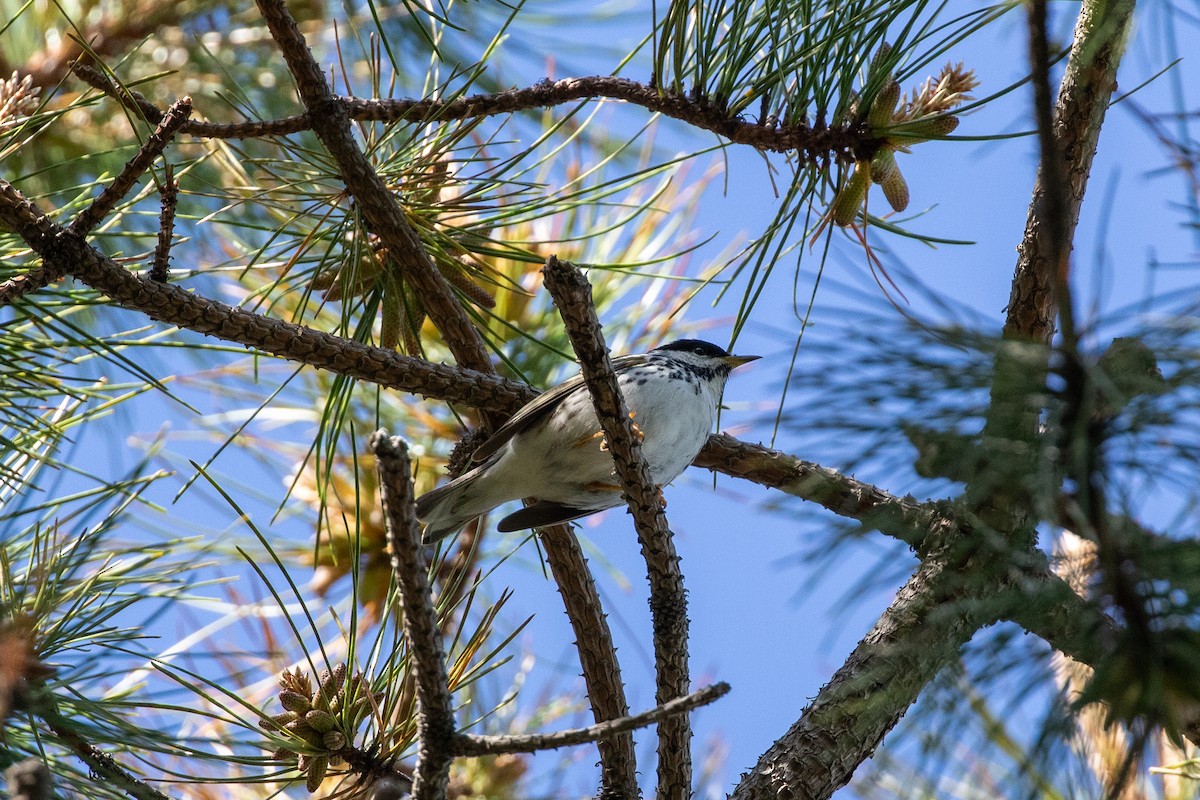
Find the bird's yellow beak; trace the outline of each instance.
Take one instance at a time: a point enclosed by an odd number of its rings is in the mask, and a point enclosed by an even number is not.
[[[749,356],[743,356],[731,355],[722,359],[723,362],[730,366],[731,369],[759,359],[762,357],[757,355]]]

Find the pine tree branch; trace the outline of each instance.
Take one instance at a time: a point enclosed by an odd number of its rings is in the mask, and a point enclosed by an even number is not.
[[[849,781],[857,767],[867,759],[937,673],[957,656],[960,649],[978,629],[992,620],[984,604],[964,602],[963,587],[969,585],[974,596],[982,595],[987,588],[969,583],[975,578],[946,567],[941,557],[924,561],[893,602],[792,727],[772,745],[734,789],[731,800],[776,800],[781,797],[823,800]]]
[[[109,783],[135,800],[172,800],[169,796],[144,783],[112,757],[100,751],[75,730],[70,725],[55,709],[44,709],[39,711],[39,715],[50,729],[83,761],[97,778]]]
[[[1030,565],[1014,574],[1010,584],[1010,601],[1006,603],[1003,618],[1013,622],[1067,656],[1090,666],[1098,664],[1106,653],[1111,653],[1118,640],[1118,630],[1113,619],[1107,615],[1095,604],[1078,595],[1064,579],[1052,572],[1044,555],[1039,553],[1041,563]]]
[[[422,306],[439,331],[460,365],[484,372],[492,370],[491,360],[482,339],[443,275],[438,271],[397,201],[359,146],[351,131],[350,119],[342,103],[333,95],[323,72],[309,50],[303,35],[283,0],[257,0],[258,7],[291,72],[302,101],[309,114],[313,131],[337,163],[348,191],[353,195],[364,219],[384,244],[421,300]]]
[[[540,529],[539,538],[574,634],[582,672],[594,720],[599,724],[629,716],[629,710],[615,645],[595,583],[577,538],[568,526],[560,525]],[[636,757],[631,730],[597,738],[601,771],[600,798],[636,798],[638,794]]]
[[[1085,0],[1076,23],[1074,39],[1054,111],[1053,136],[1064,159],[1066,203],[1050,202],[1049,193],[1060,190],[1063,184],[1051,188],[1042,168],[1034,192],[1013,281],[1004,330],[1005,337],[1049,342],[1054,332],[1056,304],[1053,288],[1060,265],[1058,241],[1069,243],[1074,235],[1107,108],[1116,85],[1116,75],[1131,22],[1135,0]],[[1065,220],[1049,219],[1052,213],[1065,213]]]
[[[165,114],[160,114],[155,129],[119,174],[101,193],[96,199],[75,218],[70,227],[73,233],[85,236],[110,213],[115,207],[135,186],[138,178],[147,170],[189,118],[192,106],[190,98],[185,97],[173,104]],[[8,280],[0,284],[0,306],[9,304],[30,292],[39,290],[63,277],[63,273],[45,264],[41,269]]]
[[[908,544],[921,554],[929,531],[949,524],[961,529],[963,525],[949,505],[930,502],[919,502],[911,497],[897,497],[875,486],[780,451],[741,441],[726,434],[717,434],[710,437],[693,465],[757,483],[818,504],[840,516],[862,522],[864,526],[878,530]]]
[[[312,130],[310,115],[306,112],[275,120],[257,120],[239,123],[214,123],[190,118],[181,128],[179,132],[201,138],[227,139],[258,138],[287,135]],[[70,71],[87,84],[115,100],[128,110],[154,124],[161,121],[165,113],[139,92],[127,88],[112,81],[108,74],[88,64],[73,62]]]
[[[747,122],[713,104],[661,90],[651,85],[616,76],[585,76],[555,80],[544,80],[532,86],[450,100],[424,99],[373,99],[333,96],[349,118],[358,121],[427,123],[469,119],[543,109],[587,99],[619,100],[717,134],[731,142],[760,150],[796,154],[807,164],[830,160],[848,163],[872,157],[881,141],[869,134],[864,124],[814,125],[780,125]],[[213,123],[190,119],[181,131],[196,137],[230,139],[286,135],[313,129],[311,112],[284,118],[233,123]],[[83,81],[155,123],[163,113],[139,93],[114,84],[108,76],[87,65],[76,65],[73,70]]]
[[[991,469],[967,485],[966,502],[989,527],[1032,541],[1035,535],[1029,512],[1032,499],[1025,483],[1035,474],[1040,405],[1034,393],[1042,393],[1058,309],[1068,277],[1068,259],[1103,122],[1116,82],[1116,76],[1132,17],[1134,0],[1087,0],[1081,5],[1072,45],[1053,114],[1052,131],[1042,132],[1046,160],[1041,164],[1014,273],[1003,335],[1006,341],[997,354],[989,407],[982,437]],[[1041,48],[1035,40],[1030,54],[1037,58]],[[1047,65],[1033,63],[1035,72]]]
[[[151,166],[190,116],[192,109],[191,97],[184,97],[172,104],[155,129],[135,154],[126,164],[122,171],[71,223],[70,229],[75,235],[85,236],[95,228],[135,186],[137,181]]]
[[[808,164],[828,158],[850,164],[857,158],[870,158],[878,147],[879,139],[870,136],[864,124],[780,126],[746,122],[716,105],[625,78],[613,76],[587,76],[543,81],[529,87],[447,101],[429,100],[381,100],[345,99],[351,116],[358,120],[427,122],[433,120],[466,119],[552,107],[577,100],[602,98],[620,100],[687,123],[692,126],[718,134],[731,142],[769,151],[797,153]]]
[[[170,252],[172,243],[179,185],[175,178],[172,165],[168,163],[164,168],[163,182],[159,185],[160,203],[159,231],[149,273],[150,279],[163,282],[169,280]]]
[[[392,567],[402,604],[404,630],[416,678],[418,749],[412,792],[413,800],[442,800],[446,795],[451,764],[454,758],[456,729],[443,644],[434,607],[419,523],[415,516],[411,466],[406,443],[398,437],[389,438],[385,430],[379,430],[370,438],[369,445],[376,458],[386,522],[386,535]]]
[[[487,409],[514,411],[537,395],[530,387],[490,374],[426,361],[279,320],[272,319],[202,297],[178,287],[134,275],[44,215],[7,182],[0,180],[0,221],[15,230],[43,258],[48,269],[72,275],[127,309],[140,311],[151,318],[288,359],[399,390]]]
[[[479,736],[463,734],[456,737],[456,745],[459,753],[466,756],[476,756],[512,753],[529,753],[588,743],[620,733],[630,732],[690,711],[713,702],[728,693],[730,688],[727,683],[721,682],[678,698],[639,714],[606,721],[589,727],[545,734],[501,736]]]
[[[577,268],[550,256],[542,272],[545,285],[559,309],[576,354],[608,446],[624,496],[634,520],[648,572],[657,680],[656,700],[660,705],[686,695],[689,689],[687,602],[683,578],[659,492],[650,474],[610,360],[593,303],[590,284]],[[687,715],[665,718],[659,726],[658,797],[685,800],[691,796],[692,769],[690,748],[691,728]]]

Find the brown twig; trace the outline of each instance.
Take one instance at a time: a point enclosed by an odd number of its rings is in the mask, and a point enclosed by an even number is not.
[[[878,530],[908,544],[920,554],[928,532],[949,522],[961,527],[964,523],[955,517],[952,510],[928,502],[922,503],[910,497],[898,497],[870,484],[794,456],[759,445],[744,442],[726,434],[712,435],[695,461],[694,465],[770,487],[820,505],[840,516],[862,522],[865,527]]]
[[[109,74],[88,63],[77,60],[70,63],[70,71],[85,83],[117,101],[128,110],[152,124],[158,125],[166,114],[141,94],[113,81]],[[184,131],[189,132],[190,122],[185,123]]]
[[[69,228],[76,234],[85,235],[100,222],[133,187],[138,179],[161,153],[191,112],[191,99],[186,97],[174,103],[151,135],[120,173],[87,208],[78,215]],[[5,281],[0,287],[0,305],[7,305],[62,278],[65,273],[54,264],[47,262],[41,268]]]
[[[100,778],[136,800],[172,800],[169,796],[144,783],[112,757],[100,751],[77,732],[54,710],[39,714],[51,730],[61,739],[63,743],[85,763],[94,775]]]
[[[657,679],[656,701],[661,704],[685,695],[689,689],[687,604],[683,578],[659,493],[646,465],[610,360],[592,300],[590,284],[577,268],[551,256],[543,269],[544,284],[557,305],[574,348],[608,446],[625,499],[633,516],[648,571]],[[690,720],[686,716],[666,718],[659,726],[658,797],[685,800],[691,795]]]
[[[766,151],[797,153],[807,164],[830,159],[847,163],[871,158],[881,142],[860,124],[778,126],[747,122],[719,107],[682,95],[666,93],[650,85],[617,76],[587,76],[554,80],[545,80],[529,87],[450,100],[374,99],[335,96],[349,118],[358,121],[429,123],[485,117],[553,107],[578,100],[595,99],[620,100],[717,134],[731,141]],[[227,139],[285,135],[313,128],[311,112],[279,119],[224,124],[190,120],[182,132],[201,137]],[[154,122],[162,113],[139,93],[117,86],[104,73],[82,64],[73,69],[85,82]]]
[[[45,260],[47,267],[76,277],[123,307],[147,314],[151,318],[319,368],[393,388],[481,408],[514,411],[537,394],[527,386],[490,374],[430,362],[279,320],[272,319],[199,296],[172,285],[139,278],[52,221],[9,184],[0,179],[0,220],[18,233]]]
[[[122,171],[70,224],[69,229],[76,235],[85,236],[93,230],[135,186],[138,179],[161,153],[191,114],[192,102],[190,97],[184,97],[173,104],[139,150],[126,164]]]
[[[610,720],[585,728],[563,731],[554,733],[504,736],[477,736],[462,734],[456,737],[456,749],[461,755],[476,756],[512,753],[528,753],[584,744],[645,727],[677,715],[686,714],[690,711],[713,702],[728,693],[730,686],[726,683],[720,682],[636,715]]]
[[[168,163],[164,168],[163,183],[159,186],[160,200],[160,224],[153,258],[149,276],[154,281],[165,282],[169,280],[169,265],[179,185],[175,178],[172,165]]]
[[[414,513],[412,475],[406,442],[398,437],[390,437],[380,429],[370,438],[369,445],[376,458],[386,522],[386,534],[392,567],[402,604],[404,630],[416,678],[418,750],[412,793],[415,800],[439,800],[445,796],[455,744],[456,728],[445,660],[445,652],[433,604],[427,564],[421,542],[420,526]]]
[[[880,140],[869,136],[865,125],[815,126],[806,125],[780,126],[746,122],[719,106],[682,95],[663,91],[653,86],[617,76],[586,76],[553,80],[544,80],[530,87],[448,101],[428,100],[373,100],[345,99],[348,109],[354,119],[384,121],[408,120],[418,122],[474,118],[550,107],[579,100],[600,98],[621,100],[717,134],[734,143],[746,145],[762,150],[797,153],[806,163],[828,158],[848,163],[873,156]]]
[[[214,123],[190,119],[180,128],[181,133],[203,138],[225,139],[256,138],[287,135],[312,129],[309,115],[305,113],[275,120],[259,120],[236,123]],[[120,103],[124,107],[153,124],[157,124],[163,118],[163,112],[140,93],[116,83],[105,73],[88,64],[76,62],[71,65],[71,71],[84,82]]]
[[[435,267],[418,236],[394,197],[362,151],[351,131],[350,120],[342,103],[333,95],[323,72],[307,47],[304,37],[283,0],[257,0],[257,5],[292,74],[302,101],[310,116],[313,131],[337,163],[348,191],[353,195],[365,221],[385,245],[421,299],[421,303],[460,365],[482,371],[491,370],[491,361],[481,337],[445,279]]]
[[[598,723],[628,717],[629,710],[614,642],[595,583],[577,538],[568,526],[559,525],[540,529],[540,541],[573,631],[593,718]],[[638,794],[636,757],[632,732],[626,731],[598,738],[597,745],[600,755],[601,777],[600,798],[635,798]]]

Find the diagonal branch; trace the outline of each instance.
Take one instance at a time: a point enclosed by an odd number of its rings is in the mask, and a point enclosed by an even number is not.
[[[539,535],[553,579],[563,600],[565,610],[573,630],[581,667],[594,720],[599,724],[629,716],[629,710],[615,645],[593,577],[578,541],[569,526],[559,525],[541,529]],[[601,798],[636,798],[638,793],[636,758],[632,729],[597,738],[601,770]]]
[[[398,437],[389,438],[385,430],[379,430],[370,438],[369,445],[376,458],[386,522],[386,535],[391,563],[402,605],[404,631],[416,678],[418,749],[412,792],[414,800],[438,800],[445,797],[453,758],[456,730],[443,644],[432,599],[427,563],[413,504],[412,471],[406,443]]]
[[[856,768],[869,757],[937,673],[957,657],[960,649],[980,627],[992,620],[982,604],[965,602],[961,592],[965,578],[931,558],[920,566],[893,602],[790,729],[766,751],[733,791],[731,800],[776,800],[781,797],[824,799],[849,782]],[[970,589],[977,598],[987,590],[977,584]]]
[[[693,464],[697,466],[748,480],[818,504],[840,516],[862,522],[865,527],[878,530],[908,544],[921,554],[929,531],[949,524],[963,530],[964,526],[947,504],[917,501],[910,497],[897,497],[873,485],[785,453],[759,445],[744,442],[726,434],[712,435]]]
[[[127,163],[122,171],[87,208],[78,215],[70,226],[71,231],[82,236],[88,233],[107,216],[135,185],[137,180],[164,150],[173,137],[190,116],[192,106],[190,97],[185,97],[173,104],[161,118],[153,132],[135,155]],[[13,278],[0,284],[0,305],[8,305],[31,291],[36,291],[63,277],[63,271],[47,263],[40,269]]]
[[[256,0],[259,9],[283,55],[311,121],[313,131],[337,163],[346,186],[372,230],[387,247],[420,298],[422,305],[438,329],[460,365],[482,371],[491,371],[491,361],[482,339],[446,280],[436,268],[399,204],[360,148],[351,131],[350,119],[343,105],[333,94],[320,66],[309,51],[303,35],[287,8],[285,0]]]
[[[152,164],[190,116],[192,109],[191,97],[185,97],[173,103],[139,151],[127,162],[121,173],[71,222],[70,230],[77,235],[85,236],[95,228],[135,186],[138,179]]]
[[[490,374],[429,362],[287,322],[265,317],[193,294],[177,286],[138,277],[49,219],[7,182],[0,180],[0,221],[15,230],[45,261],[44,269],[72,275],[127,309],[140,311],[151,318],[322,369],[425,396],[487,409],[514,411],[537,394],[527,386]]]
[[[551,256],[543,269],[544,284],[557,304],[578,359],[626,499],[633,517],[648,569],[657,679],[656,700],[662,704],[687,694],[689,688],[687,603],[682,573],[659,494],[651,477],[610,360],[592,300],[590,284],[577,268]],[[690,720],[684,715],[666,718],[659,726],[658,797],[686,800],[691,794]]]
[[[106,782],[135,800],[172,800],[169,796],[159,791],[140,779],[113,758],[99,750],[72,727],[69,721],[61,716],[56,708],[41,709],[39,714],[49,727],[71,751],[75,753],[90,769],[94,776]]]
[[[1056,298],[1053,290],[1060,264],[1061,242],[1072,242],[1103,123],[1116,82],[1116,76],[1132,17],[1135,0],[1086,0],[1080,9],[1073,42],[1054,111],[1053,138],[1064,160],[1066,197],[1051,200],[1064,187],[1048,184],[1044,165],[1039,171],[1012,286],[1004,332],[1005,338],[1024,338],[1048,343],[1054,333]],[[1066,215],[1064,219],[1048,219],[1055,212]]]
[[[1036,395],[1044,389],[1049,350],[1044,346],[1053,340],[1058,309],[1067,279],[1068,260],[1105,115],[1116,84],[1116,76],[1132,18],[1134,0],[1085,0],[1079,11],[1074,39],[1053,112],[1052,131],[1041,131],[1046,150],[1034,189],[1012,282],[1003,336],[1007,340],[997,354],[988,412],[982,436],[992,470],[967,485],[966,502],[992,529],[1012,533],[1031,543],[1035,536],[1029,514],[1032,499],[1025,487],[1028,476],[1036,473],[1036,440],[1039,435],[1041,402]],[[1046,67],[1035,63],[1034,71]]]

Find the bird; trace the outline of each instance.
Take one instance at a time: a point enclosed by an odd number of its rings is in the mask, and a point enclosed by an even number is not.
[[[427,545],[461,530],[468,522],[509,501],[533,498],[533,503],[500,519],[496,529],[506,532],[565,523],[624,503],[614,465],[582,375],[577,375],[531,400],[474,451],[471,461],[477,465],[459,477],[415,499],[416,517],[425,524],[423,540]],[[612,362],[624,400],[642,440],[642,451],[653,482],[660,487],[673,481],[698,455],[713,427],[726,383],[733,369],[760,357],[732,355],[715,344],[696,339],[683,339],[664,344],[648,352],[614,357]]]

